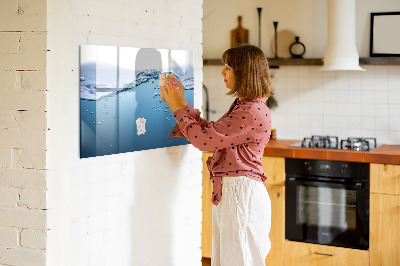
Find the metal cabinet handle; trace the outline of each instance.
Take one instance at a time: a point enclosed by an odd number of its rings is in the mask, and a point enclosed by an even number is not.
[[[318,255],[331,256],[332,256],[332,257],[336,255],[334,254],[330,254],[324,253],[314,252],[314,254]]]

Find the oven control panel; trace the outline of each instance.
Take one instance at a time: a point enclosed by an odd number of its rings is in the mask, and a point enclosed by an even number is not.
[[[336,161],[318,160],[296,159],[286,158],[286,162],[285,166],[286,170],[286,174],[304,176],[322,176],[340,178],[348,178],[365,179],[369,179],[369,164],[367,163],[350,162]]]

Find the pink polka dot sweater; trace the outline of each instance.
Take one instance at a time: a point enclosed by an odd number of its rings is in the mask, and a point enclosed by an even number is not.
[[[207,163],[213,185],[213,193],[211,201],[214,205],[218,205],[222,197],[221,181],[224,176],[245,176],[263,182],[267,179],[261,161],[263,155],[264,149],[270,139],[271,121],[270,111],[266,105],[267,97],[263,98],[235,100],[226,114],[224,114],[217,122],[209,122],[200,117],[200,112],[187,105],[185,109],[180,109],[174,112],[175,119],[179,122],[168,137],[186,137],[191,144],[202,151],[214,151],[214,155],[208,158]]]

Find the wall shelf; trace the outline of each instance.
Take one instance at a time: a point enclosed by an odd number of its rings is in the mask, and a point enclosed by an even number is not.
[[[273,58],[269,58],[268,61],[271,68],[276,68],[280,66],[309,65],[323,65],[323,58],[279,58],[277,59]],[[368,57],[359,59],[360,65],[400,65],[400,57]],[[219,65],[223,65],[220,59],[203,59],[203,65],[206,66]]]
[[[268,63],[271,68],[278,67],[282,65],[322,65],[322,59],[320,58],[277,58],[279,59],[272,58],[268,58]],[[204,66],[209,65],[209,66],[214,65],[222,65],[222,63],[220,59],[204,59],[203,62]]]
[[[270,67],[288,66],[291,65],[291,66],[296,65],[323,65],[322,58],[279,58],[277,59],[273,58],[269,58],[268,60]]]
[[[400,57],[368,57],[366,58],[360,58],[360,61],[359,61],[361,65],[400,65]]]

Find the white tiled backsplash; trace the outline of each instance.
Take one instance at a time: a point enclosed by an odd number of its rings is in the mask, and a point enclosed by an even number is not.
[[[282,66],[278,69],[270,69],[273,77],[273,86],[278,104],[278,108],[272,110],[272,127],[277,129],[277,137],[281,139],[300,139],[314,135],[335,135],[340,139],[350,137],[376,137],[379,144],[400,144],[400,66],[376,65],[364,65],[365,71],[338,71],[328,72],[320,71],[318,66]],[[210,120],[216,120],[226,111],[233,99],[224,95],[226,91],[220,73],[221,66],[205,66],[204,71],[204,83],[210,91],[210,109],[217,112],[210,115]]]

